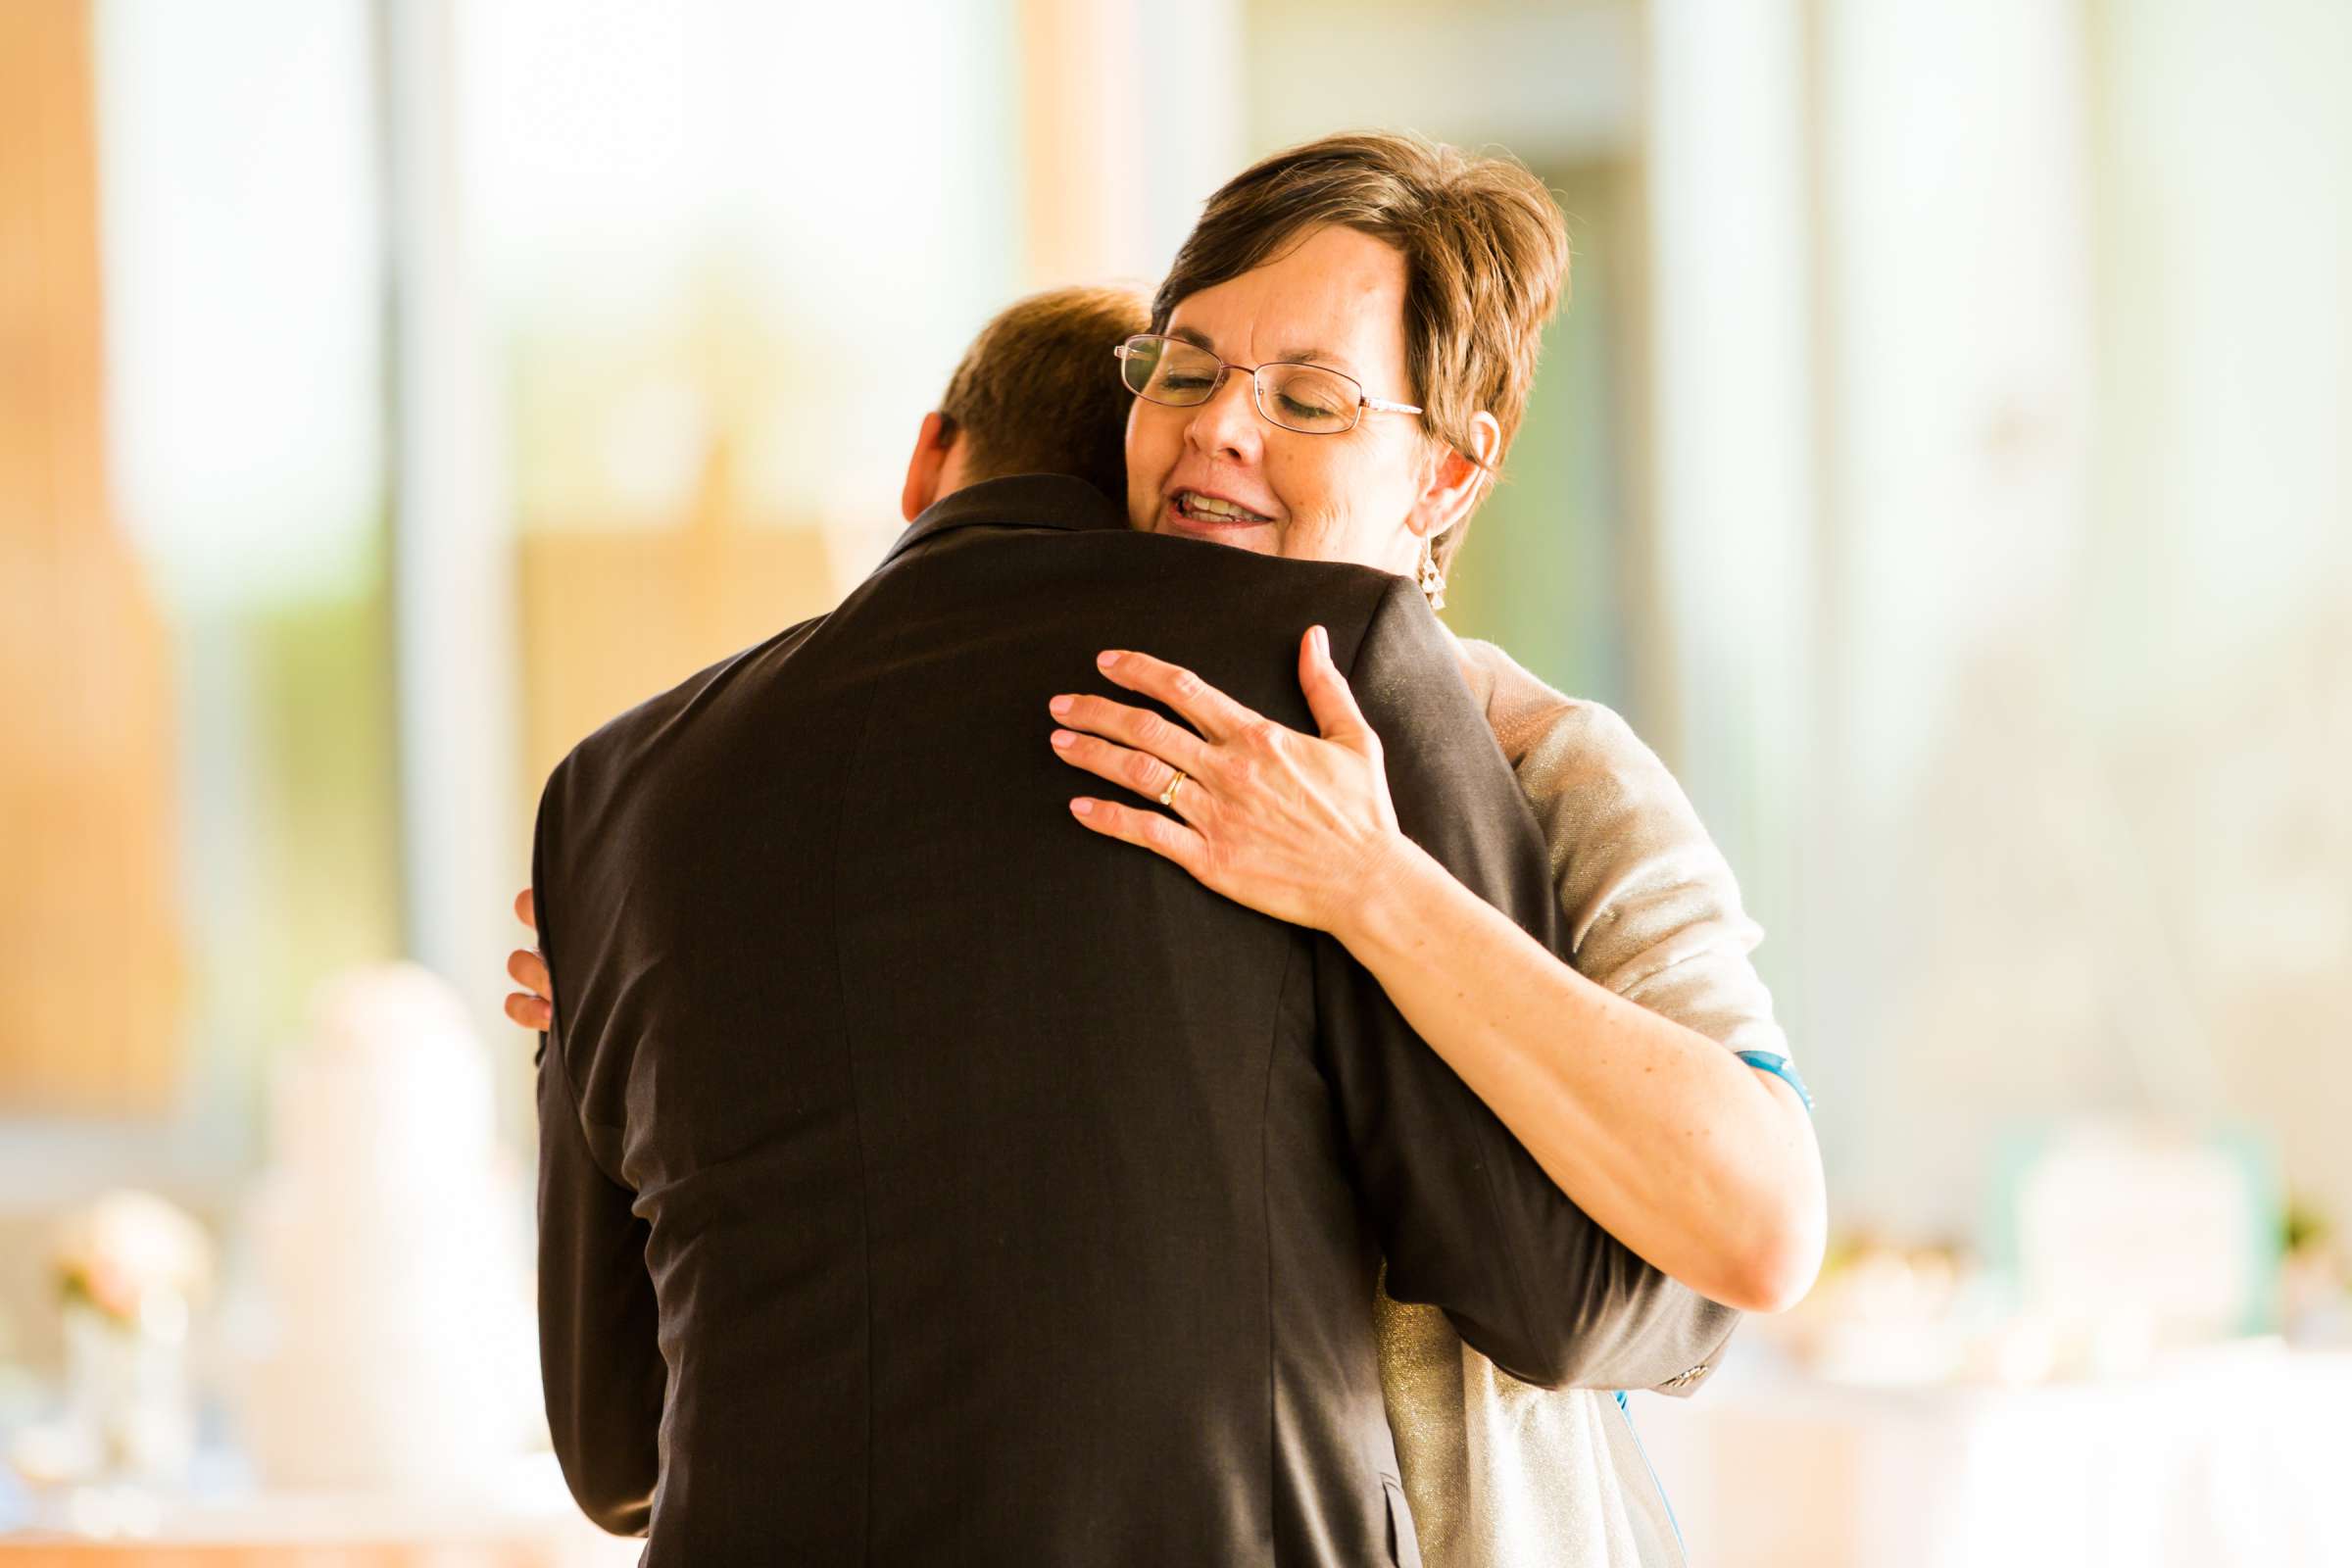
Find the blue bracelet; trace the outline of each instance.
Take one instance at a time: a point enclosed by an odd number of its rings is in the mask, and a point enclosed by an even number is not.
[[[1756,1069],[1780,1077],[1795,1091],[1810,1115],[1814,1109],[1815,1102],[1794,1067],[1785,1055],[1759,1051],[1741,1051],[1735,1054],[1745,1063]]]

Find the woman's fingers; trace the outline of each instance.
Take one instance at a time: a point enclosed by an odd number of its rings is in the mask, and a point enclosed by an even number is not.
[[[1205,881],[1206,845],[1199,831],[1161,812],[1131,808],[1102,800],[1082,797],[1071,801],[1071,810],[1081,823],[1097,833],[1152,851]]]
[[[545,1030],[552,1027],[552,1004],[542,998],[519,992],[510,994],[505,998],[504,1010],[512,1021],[524,1028],[534,1030]]]
[[[541,955],[531,950],[518,950],[511,953],[506,969],[511,978],[544,1000],[552,998],[552,986],[549,971]]]
[[[1105,676],[1116,684],[1156,699],[1184,718],[1211,743],[1219,743],[1260,721],[1259,715],[1186,669],[1138,652],[1113,650],[1099,655],[1098,663]]]
[[[1377,862],[1397,830],[1378,742],[1329,654],[1327,633],[1315,626],[1302,638],[1299,677],[1321,734],[1293,730],[1235,702],[1189,671],[1145,655],[1124,651],[1103,655],[1102,669],[1114,683],[1156,700],[1200,733],[1115,702],[1074,698],[1054,704],[1066,726],[1054,733],[1054,750],[1073,765],[1152,800],[1166,789],[1176,767],[1188,774],[1170,812],[1084,798],[1071,802],[1074,815],[1096,833],[1147,848],[1180,866],[1212,890],[1271,916],[1330,931],[1361,893],[1365,867]]]
[[[1103,697],[1072,694],[1054,697],[1049,704],[1050,712],[1067,729],[1091,733],[1143,753],[1198,777],[1206,772],[1211,764],[1212,755],[1200,736],[1156,713]]]
[[[508,994],[503,1009],[510,1020],[526,1029],[545,1030],[552,1027],[552,982],[543,957],[533,950],[518,950],[511,954],[506,967],[510,977],[529,990]],[[520,922],[536,932],[535,904],[532,888],[525,887],[514,897],[514,909]]]
[[[1317,624],[1302,637],[1299,664],[1300,684],[1323,738],[1369,756],[1378,756],[1380,743],[1353,699],[1350,687],[1330,657],[1327,631]]]
[[[1066,762],[1154,801],[1166,790],[1177,770],[1169,763],[1152,756],[1088,735],[1059,728],[1050,737],[1057,755]],[[1173,806],[1178,814],[1196,823],[1207,795],[1188,768],[1185,785],[1177,791]]]

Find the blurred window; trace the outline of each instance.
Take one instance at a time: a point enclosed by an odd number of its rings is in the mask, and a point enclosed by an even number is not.
[[[710,0],[662,8],[521,0],[458,13],[459,119],[466,205],[519,554],[524,749],[520,813],[562,753],[603,720],[703,665],[832,605],[872,564],[901,526],[896,508],[909,444],[970,335],[1016,291],[1025,238],[1012,6],[926,0],[817,9]]]
[[[198,9],[146,0],[36,0],[8,9],[0,80],[9,249],[38,279],[31,291],[0,294],[8,333],[35,342],[45,375],[10,377],[26,410],[0,497],[14,596],[8,680],[22,707],[5,768],[12,912],[0,976],[0,1116],[165,1114],[209,1128],[198,1161],[232,1164],[245,1153],[261,1057],[296,1025],[311,979],[342,962],[387,955],[396,947],[377,220],[369,9],[356,0],[234,0]]]

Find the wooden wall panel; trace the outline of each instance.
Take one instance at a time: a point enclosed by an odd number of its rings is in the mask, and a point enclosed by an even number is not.
[[[183,973],[176,915],[170,660],[167,632],[107,506],[102,416],[102,303],[93,98],[87,0],[9,0],[0,6],[0,1114],[161,1112],[176,1087],[176,1040]]]
[[[844,590],[844,569],[822,529],[756,518],[735,485],[733,446],[723,437],[709,452],[699,492],[681,524],[664,528],[597,526],[594,522],[524,519],[518,569],[526,705],[524,843],[548,773],[570,748],[606,721],[717,660],[833,608]]]

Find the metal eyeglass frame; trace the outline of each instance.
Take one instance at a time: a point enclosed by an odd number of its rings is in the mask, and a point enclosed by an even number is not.
[[[1135,334],[1114,346],[1114,358],[1123,363],[1138,356],[1135,345],[1147,341],[1186,348],[1208,357],[1219,367],[1213,382],[1197,402],[1177,403],[1149,396],[1128,384],[1122,368],[1121,383],[1135,396],[1159,406],[1175,408],[1196,408],[1207,405],[1220,391],[1229,371],[1245,371],[1250,378],[1253,405],[1262,419],[1289,432],[1322,436],[1342,434],[1357,427],[1365,411],[1419,415],[1425,412],[1421,407],[1379,399],[1366,394],[1359,379],[1330,367],[1306,362],[1270,362],[1252,368],[1223,361],[1198,343],[1164,334]],[[1258,377],[1262,369],[1291,366],[1342,379],[1355,389],[1357,400],[1348,424],[1334,430],[1304,430],[1282,421],[1264,409],[1264,387]]]

